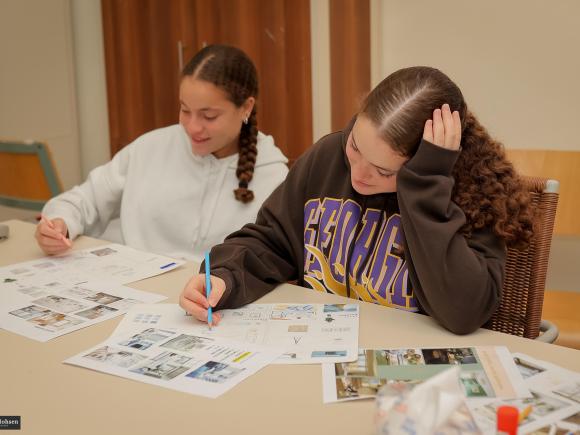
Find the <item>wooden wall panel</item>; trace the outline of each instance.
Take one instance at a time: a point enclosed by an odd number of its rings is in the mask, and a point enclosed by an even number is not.
[[[155,126],[165,126],[178,122],[178,110],[179,104],[178,89],[180,78],[180,70],[178,62],[178,51],[177,42],[181,36],[180,28],[173,23],[179,23],[181,10],[179,2],[169,2],[151,1],[149,13],[146,18],[149,39],[144,48],[150,54],[146,57],[148,65],[152,106],[144,108],[150,112]]]
[[[103,0],[102,4],[108,103],[112,155],[140,135],[150,130],[178,122],[178,87],[179,79],[177,59],[177,43],[178,29],[172,24],[179,15],[179,3],[156,0],[125,1]]]
[[[286,97],[286,136],[291,152],[291,158],[294,159],[301,154],[312,144],[313,131],[312,118],[312,88],[310,19],[307,20],[303,17],[310,17],[310,6],[308,1],[296,2],[289,1],[284,4],[285,24],[285,33],[289,36],[285,38],[286,52],[290,54],[287,58],[285,64],[286,79],[283,83],[285,88],[283,93]]]
[[[342,129],[358,110],[361,102],[369,91],[371,86],[370,39],[370,5],[369,0],[331,0],[329,3],[331,71],[331,123],[333,131]]]
[[[238,46],[246,52],[255,62],[260,81],[260,95],[258,99],[258,123],[260,130],[272,135],[279,146],[292,161],[304,152],[312,143],[312,131],[310,37],[310,21],[309,0],[217,0],[213,2],[198,0],[195,3],[195,24],[194,29],[196,45],[192,53],[207,44],[220,43]]]
[[[560,151],[538,150],[509,149],[505,151],[516,168],[522,175],[538,176],[555,179],[560,182],[560,195],[556,217],[554,233],[560,235],[580,235],[580,151]]]
[[[162,0],[102,0],[112,149],[112,154],[144,132],[177,122],[178,114],[179,57],[177,46],[181,43],[184,64],[204,45],[219,43],[237,46],[244,50],[256,64],[260,81],[260,95],[258,99],[258,119],[259,129],[274,136],[275,141],[292,161],[312,144],[312,124],[310,46],[310,21],[309,0],[177,0],[169,2]]]

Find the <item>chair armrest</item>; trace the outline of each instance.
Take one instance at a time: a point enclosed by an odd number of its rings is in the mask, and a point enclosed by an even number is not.
[[[541,320],[540,329],[540,335],[535,339],[542,342],[553,343],[557,339],[559,334],[559,330],[557,326],[553,323],[547,320]]]

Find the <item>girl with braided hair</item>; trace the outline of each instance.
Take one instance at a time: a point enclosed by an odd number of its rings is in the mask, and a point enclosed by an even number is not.
[[[427,67],[411,67],[394,72],[370,92],[358,113],[344,130],[324,137],[296,162],[285,181],[263,204],[255,224],[249,224],[212,249],[212,290],[209,301],[205,298],[204,275],[195,275],[182,290],[180,305],[199,320],[206,321],[209,303],[217,309],[237,307],[256,300],[279,284],[296,279],[299,285],[390,307],[428,314],[450,331],[460,334],[470,333],[486,323],[498,306],[501,294],[507,246],[526,247],[531,238],[533,217],[528,195],[499,143],[491,137],[468,109],[460,89],[442,71]],[[216,324],[220,319],[219,312],[213,317]]]
[[[180,101],[179,124],[151,131],[140,137],[117,153],[110,162],[93,170],[83,184],[50,200],[42,211],[45,217],[37,226],[36,239],[46,254],[58,254],[70,248],[70,241],[82,233],[99,237],[112,219],[119,217],[120,231],[112,240],[137,248],[201,262],[204,250],[223,241],[225,236],[248,222],[253,222],[262,203],[287,175],[287,159],[275,145],[272,138],[257,131],[256,103],[258,83],[255,66],[245,53],[231,46],[211,45],[199,51],[183,69],[179,92]]]

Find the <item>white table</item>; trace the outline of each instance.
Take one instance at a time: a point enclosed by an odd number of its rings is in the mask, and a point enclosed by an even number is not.
[[[40,343],[0,329],[0,415],[18,415],[22,417],[22,433],[55,434],[227,434],[373,434],[374,401],[363,401],[322,405],[321,367],[315,365],[295,366],[270,365],[218,399],[207,399],[63,364],[63,360],[106,339],[117,326],[119,319],[114,319],[44,343]],[[580,351],[481,329],[467,336],[457,336],[445,330],[428,317],[361,302],[361,313],[359,346],[371,348],[489,345],[505,345],[513,352],[522,352],[580,372]],[[20,221],[7,221],[11,232],[10,238],[0,243],[0,266],[42,257],[33,237],[34,226]],[[166,274],[131,284],[135,288],[160,293],[169,297],[167,302],[176,303],[181,290],[195,267],[190,263]],[[285,284],[263,298],[258,302],[343,303],[345,298]],[[74,244],[75,250],[107,243],[82,236]]]

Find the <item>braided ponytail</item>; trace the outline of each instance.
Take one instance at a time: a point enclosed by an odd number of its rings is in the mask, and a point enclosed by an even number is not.
[[[248,189],[248,183],[252,180],[253,176],[257,153],[257,132],[258,134],[257,123],[256,109],[255,106],[247,122],[242,125],[239,142],[239,151],[238,166],[236,170],[236,175],[239,181],[239,188],[234,190],[235,198],[243,203],[247,203],[253,200],[254,196],[253,192]]]

